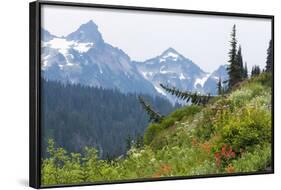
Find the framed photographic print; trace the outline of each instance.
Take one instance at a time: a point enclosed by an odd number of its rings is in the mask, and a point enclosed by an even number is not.
[[[274,172],[274,21],[273,15],[261,15],[136,7],[43,1],[30,2],[30,186],[36,188],[75,186],[100,184],[169,180],[259,174],[269,174]]]

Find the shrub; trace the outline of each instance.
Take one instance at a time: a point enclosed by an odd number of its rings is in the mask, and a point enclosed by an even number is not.
[[[249,89],[239,89],[232,93],[231,94],[229,97],[230,103],[230,105],[233,111],[234,108],[238,108],[242,106],[251,99],[253,98],[253,94],[251,90]]]
[[[158,124],[152,123],[154,124],[150,124],[146,130],[144,136],[144,144],[148,145],[149,144],[150,144],[154,137],[159,134],[161,130],[162,130],[160,125]]]
[[[272,74],[270,73],[263,73],[255,77],[252,77],[249,81],[248,80],[249,84],[254,83],[259,83],[263,85],[264,86],[271,87],[272,85]]]
[[[165,129],[170,127],[174,125],[176,121],[180,121],[181,120],[185,117],[186,118],[192,117],[193,115],[197,113],[201,110],[199,106],[195,106],[193,105],[191,106],[187,106],[179,109],[172,113],[168,116],[163,119],[160,123],[153,123],[149,125],[145,132],[144,137],[144,143],[147,145],[151,143],[154,138],[155,137],[162,131]]]
[[[213,122],[215,117],[215,111],[209,108],[205,108],[202,112],[202,114],[200,118],[198,118],[197,125],[194,131],[195,136],[199,138],[202,141],[208,141],[211,137],[213,134],[215,129],[214,126]]]
[[[232,145],[235,148],[245,148],[245,147],[263,143],[266,142],[270,142],[271,138],[271,114],[267,111],[251,108],[246,107],[235,113],[233,113],[229,119],[227,124],[222,127],[221,132],[222,139],[223,143]]]
[[[170,114],[170,118],[171,117],[178,121],[182,120],[185,117],[189,117],[194,115],[200,111],[201,109],[201,107],[196,105],[189,105],[191,106],[186,106],[182,108],[178,109],[172,113]]]
[[[234,166],[236,172],[248,172],[263,171],[267,169],[267,167],[271,168],[271,144],[267,143],[263,144],[265,145],[258,145],[253,148],[254,151],[252,152],[245,152],[240,159],[236,160],[233,161],[233,168]]]

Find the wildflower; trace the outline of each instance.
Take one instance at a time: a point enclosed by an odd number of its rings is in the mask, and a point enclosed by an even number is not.
[[[135,153],[134,152],[133,157],[137,158],[141,156],[141,154],[139,153]]]
[[[226,145],[224,145],[221,150],[221,154],[225,156],[226,152]]]
[[[219,152],[215,152],[214,155],[216,159],[219,158],[220,158],[220,153]]]
[[[157,159],[153,158],[149,161],[152,162],[157,161],[155,160]]]
[[[227,173],[231,173],[235,172],[235,170],[234,166],[233,166],[230,164],[229,164],[226,169]]]

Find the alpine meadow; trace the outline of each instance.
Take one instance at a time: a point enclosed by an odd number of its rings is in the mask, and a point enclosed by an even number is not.
[[[226,34],[227,38],[214,33],[214,37],[222,46],[210,44],[194,32],[198,47],[183,37],[178,46],[176,37],[165,44],[165,37],[159,43],[150,38],[149,46],[154,47],[164,45],[160,53],[151,58],[138,59],[132,56],[125,45],[130,44],[131,49],[138,47],[137,40],[129,40],[134,29],[126,28],[128,40],[125,44],[110,41],[110,34],[105,24],[92,16],[85,22],[80,22],[76,30],[68,31],[68,35],[61,35],[52,30],[48,25],[43,25],[41,29],[41,164],[41,183],[43,187],[62,185],[116,182],[130,180],[160,179],[170,177],[185,177],[256,173],[265,173],[273,170],[272,149],[273,115],[272,111],[273,73],[273,42],[269,32],[269,37],[260,36],[261,42],[252,40],[246,41],[243,35],[246,27],[251,28],[251,21],[248,26],[243,25],[243,18],[228,20],[221,16],[216,16],[225,23],[213,30]],[[218,64],[207,69],[214,57],[218,57]],[[254,49],[266,40],[266,47],[262,51]],[[210,50],[198,48],[203,42]],[[264,60],[254,52],[263,52]],[[140,56],[145,56],[150,47],[147,48]],[[189,56],[184,49],[192,49]],[[151,30],[151,35],[158,35],[155,31]],[[192,30],[195,25],[186,25]],[[198,59],[197,55],[208,58]],[[204,14],[201,19],[209,19]],[[126,33],[117,33],[121,36],[127,35]],[[152,18],[151,23],[158,24]],[[182,36],[190,35],[182,32]],[[220,56],[212,53],[217,51]],[[44,19],[48,18],[47,11]],[[159,28],[163,27],[159,21]]]

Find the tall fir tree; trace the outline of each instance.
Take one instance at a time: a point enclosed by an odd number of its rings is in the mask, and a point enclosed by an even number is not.
[[[247,62],[245,62],[245,65],[243,71],[243,78],[246,79],[248,78],[248,73]]]
[[[130,134],[129,133],[126,139],[126,150],[132,149],[131,148],[132,146],[132,142],[133,140]]]
[[[228,61],[230,64],[228,68],[227,69],[229,77],[228,86],[229,90],[230,89],[236,84],[240,81],[241,72],[240,67],[237,61],[237,47],[236,30],[236,25],[233,25],[231,36],[230,47],[231,45],[231,47],[229,51],[229,61]]]
[[[222,84],[221,77],[219,77],[219,80],[217,84],[218,95],[222,95],[223,93],[223,88]]]
[[[241,81],[244,77],[244,69],[243,64],[242,49],[240,44],[238,50],[236,57],[237,65],[238,68],[239,66],[240,74],[238,76],[237,81]]]
[[[272,72],[273,58],[273,44],[272,40],[270,40],[268,49],[267,50],[266,68],[266,72]]]

